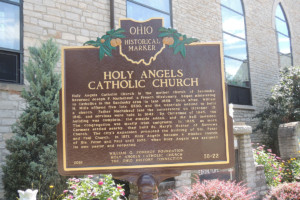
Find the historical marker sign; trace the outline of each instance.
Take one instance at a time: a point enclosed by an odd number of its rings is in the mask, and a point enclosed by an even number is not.
[[[110,32],[110,36],[99,38],[100,49],[91,46],[79,47],[63,47],[62,52],[62,83],[61,106],[61,123],[58,127],[58,145],[59,167],[60,173],[65,175],[91,173],[131,172],[142,169],[146,170],[204,168],[220,168],[233,166],[233,139],[227,105],[221,43],[195,43],[186,46],[181,42],[190,40],[179,34],[174,36],[179,38],[163,37],[174,30],[160,29],[163,19],[154,19],[144,22],[140,22],[124,19],[120,23],[122,31]],[[105,56],[101,50],[112,56]],[[120,39],[115,37],[124,35]]]

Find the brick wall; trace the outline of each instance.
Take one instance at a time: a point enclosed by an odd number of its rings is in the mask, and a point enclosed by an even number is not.
[[[256,121],[251,117],[265,106],[264,99],[269,96],[271,87],[277,82],[279,69],[274,17],[277,4],[281,1],[291,29],[292,42],[294,65],[300,65],[300,4],[298,0],[276,0],[272,1],[252,0],[244,0],[249,58],[250,71],[253,103],[252,107],[235,106],[234,118],[236,122],[242,121],[249,125],[255,126]],[[80,46],[86,41],[102,35],[110,29],[110,0],[97,1],[89,0],[80,0],[76,1],[68,0],[24,0],[24,61],[28,62],[28,47],[38,45],[40,40],[45,40],[53,37],[60,46]],[[180,32],[198,38],[202,41],[222,41],[222,24],[220,0],[207,1],[183,0],[172,0],[173,21],[174,27]],[[21,87],[9,84],[0,83],[0,157],[2,162],[6,152],[4,142],[4,140],[11,136],[11,130],[10,126],[17,118],[24,107],[24,103],[18,95]],[[120,18],[126,17],[126,0],[115,0],[115,23],[117,27]],[[257,142],[260,138],[253,134],[251,139]],[[58,64],[57,71],[60,71],[60,64]],[[0,182],[0,189],[1,191],[2,185]],[[0,198],[3,193],[0,191]]]
[[[2,88],[0,88],[0,163],[1,165],[5,163],[5,158],[8,153],[10,153],[6,150],[5,146],[5,141],[10,138],[12,137],[12,130],[11,125],[13,125],[16,121],[18,117],[22,112],[22,111],[25,107],[25,105],[24,101],[20,96],[20,87],[13,87],[14,91],[13,92],[12,88],[5,84],[2,84]],[[3,188],[2,179],[0,182],[0,199],[3,199]],[[1,167],[0,170],[0,176],[2,177],[3,173]]]
[[[212,1],[207,1],[209,0],[199,2],[195,0],[172,0],[173,8],[173,25],[175,29],[182,33],[187,34],[187,36],[192,36],[198,38],[201,42],[214,41],[222,41],[222,28],[220,0]]]
[[[80,0],[76,1],[68,0],[24,0],[24,48],[25,62],[28,58],[28,47],[37,45],[40,40],[45,40],[49,38],[54,38],[59,45],[66,46],[81,46],[84,42],[102,35],[107,31],[110,30],[110,7],[109,0],[100,1],[86,0]]]

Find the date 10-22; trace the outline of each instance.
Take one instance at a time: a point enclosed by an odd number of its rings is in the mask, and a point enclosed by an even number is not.
[[[218,159],[219,158],[219,154],[217,153],[213,153],[211,154],[204,154],[204,159]]]

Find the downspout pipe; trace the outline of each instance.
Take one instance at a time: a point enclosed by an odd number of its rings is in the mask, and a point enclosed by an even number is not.
[[[115,28],[115,24],[114,11],[114,0],[110,0],[110,28],[113,29]]]

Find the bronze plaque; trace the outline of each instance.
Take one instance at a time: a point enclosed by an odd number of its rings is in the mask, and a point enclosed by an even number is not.
[[[184,46],[185,57],[180,53],[174,54],[174,48],[169,48],[158,35],[157,31],[162,25],[162,19],[153,21],[137,22],[124,19],[120,23],[126,37],[121,39],[122,44],[111,51],[112,56],[105,56],[99,60],[99,48],[93,47],[62,47],[62,77],[61,108],[61,122],[58,127],[58,146],[59,170],[61,174],[69,175],[99,173],[130,172],[148,170],[221,168],[233,166],[233,139],[231,127],[231,119],[228,114],[223,64],[222,47],[221,43],[194,43]]]

